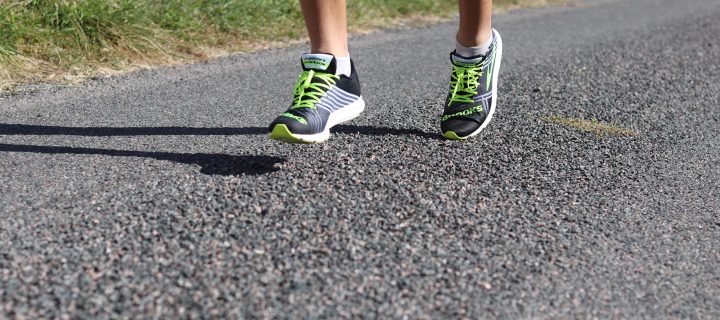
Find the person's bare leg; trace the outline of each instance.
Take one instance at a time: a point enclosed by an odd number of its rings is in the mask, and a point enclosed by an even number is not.
[[[346,0],[301,0],[300,3],[309,35],[311,46],[311,53],[326,53],[341,57],[348,56],[346,8]]]
[[[462,45],[468,47],[474,47],[479,46],[484,43],[490,38],[491,34],[492,0],[459,0],[459,28],[456,39]]]

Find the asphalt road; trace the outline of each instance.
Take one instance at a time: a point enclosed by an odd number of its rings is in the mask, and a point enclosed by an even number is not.
[[[338,127],[330,141],[321,145],[286,145],[266,139],[266,125],[288,105],[304,45],[221,59],[195,65],[138,72],[109,79],[97,79],[79,87],[45,89],[0,98],[0,318],[426,318],[720,318],[720,1],[637,0],[633,1],[588,1],[574,6],[514,11],[494,19],[505,45],[498,113],[479,139],[463,143],[440,140],[437,123],[449,77],[449,60],[454,24],[382,32],[350,39],[368,106],[362,117]],[[635,136],[598,135],[541,120],[549,115],[597,120],[637,131]]]

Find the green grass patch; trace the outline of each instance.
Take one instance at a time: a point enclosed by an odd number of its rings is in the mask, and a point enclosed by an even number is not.
[[[549,116],[540,118],[546,122],[558,124],[570,127],[594,134],[599,137],[603,137],[607,135],[630,136],[635,136],[639,133],[633,130],[610,124],[602,123],[595,119],[589,120],[575,118],[571,118],[559,116]]]
[[[201,60],[235,52],[245,52],[265,47],[286,45],[290,40],[305,39],[306,33],[298,0],[0,0],[0,89],[19,83],[40,82],[70,82],[88,75],[109,73],[139,66],[169,64]],[[405,21],[426,21],[449,18],[456,14],[456,0],[348,0],[348,18],[352,33],[399,25]],[[525,5],[544,5],[549,0],[495,0],[498,7]]]

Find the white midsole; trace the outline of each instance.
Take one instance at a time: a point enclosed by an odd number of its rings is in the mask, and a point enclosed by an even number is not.
[[[364,111],[365,103],[361,96],[357,100],[340,109],[333,112],[329,117],[324,130],[321,133],[305,135],[301,134],[293,134],[294,137],[305,142],[315,143],[327,141],[330,135],[330,129],[334,126],[341,123],[349,121],[359,116]]]

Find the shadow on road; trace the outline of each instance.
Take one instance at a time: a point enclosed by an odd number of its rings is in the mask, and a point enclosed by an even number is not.
[[[191,127],[71,127],[19,124],[0,124],[0,135],[66,135],[89,136],[132,136],[155,135],[241,135],[264,134],[268,133],[268,127],[253,127],[241,128],[221,127],[213,128]]]
[[[212,175],[252,175],[263,174],[280,170],[274,164],[285,162],[283,158],[263,155],[251,156],[197,153],[179,153],[140,151],[52,146],[0,144],[0,152],[19,152],[53,154],[79,154],[130,157],[141,157],[172,161],[179,163],[199,165],[202,173]],[[247,127],[241,128],[221,127],[213,128],[191,127],[72,127],[37,125],[21,124],[0,124],[0,135],[55,135],[98,136],[139,136],[162,135],[259,135],[268,133],[268,127]],[[428,139],[440,139],[439,135],[429,133],[415,129],[406,129],[370,126],[348,125],[338,125],[331,130],[336,133],[371,135],[413,135]]]
[[[200,166],[200,172],[210,175],[256,175],[269,173],[280,170],[274,164],[285,162],[283,158],[271,156],[241,156],[221,154],[214,154],[196,153],[192,154],[186,153],[153,152],[87,148],[82,148],[55,146],[45,146],[0,144],[0,152],[21,152],[51,154],[71,154],[117,156],[122,157],[138,157],[153,158],[159,160],[166,160],[186,164],[192,164]]]
[[[132,136],[155,135],[259,135],[268,133],[268,127],[245,127],[241,128],[223,127],[212,128],[192,127],[72,127],[18,124],[0,124],[0,135],[66,135],[89,136]],[[336,133],[372,135],[413,135],[428,139],[441,139],[438,133],[429,133],[416,129],[407,129],[373,126],[347,125],[337,125],[331,130]]]
[[[416,129],[407,129],[395,128],[372,126],[344,125],[339,125],[330,130],[336,133],[372,135],[396,135],[400,136],[405,135],[413,135],[428,139],[433,139],[440,140],[441,136],[436,133],[429,133]]]

